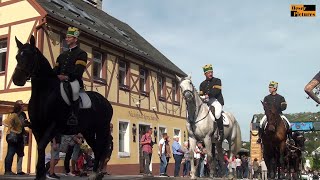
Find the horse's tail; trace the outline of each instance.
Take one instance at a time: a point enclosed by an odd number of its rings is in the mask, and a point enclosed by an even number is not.
[[[237,154],[240,150],[241,149],[242,141],[241,130],[239,124],[236,119],[232,113],[226,112],[230,118],[231,121],[233,121],[233,126],[231,135],[230,139],[233,144],[232,143],[232,148],[233,154]]]
[[[235,127],[233,128],[236,128],[235,147],[236,145],[235,150],[235,151],[237,154],[240,150],[242,145],[242,138],[240,126],[238,122],[236,120],[235,123]]]

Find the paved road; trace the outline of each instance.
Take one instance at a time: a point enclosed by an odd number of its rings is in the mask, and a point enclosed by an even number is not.
[[[113,176],[106,176],[102,179],[105,180],[129,180],[127,179],[134,180],[159,180],[163,179],[176,180],[182,180],[191,179],[189,178],[185,178],[163,177],[157,177],[159,176],[151,177],[144,177],[141,175],[131,175],[133,176],[127,175],[115,175]],[[7,180],[32,180],[36,177],[34,175],[22,176],[17,176],[19,175],[13,176],[8,176],[0,175],[0,179]],[[59,180],[86,180],[89,178],[87,177],[75,177],[65,176],[61,174],[56,174],[62,178]],[[210,178],[208,178],[201,178],[201,180],[206,180]],[[218,180],[218,178],[216,179]]]

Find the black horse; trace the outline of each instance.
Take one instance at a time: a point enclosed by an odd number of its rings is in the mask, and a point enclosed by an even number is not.
[[[301,174],[302,164],[303,160],[302,153],[304,150],[304,145],[305,139],[303,134],[298,132],[294,132],[292,136],[293,139],[288,142],[287,143],[287,153],[285,158],[286,162],[287,169],[288,179],[299,179]]]
[[[16,43],[19,50],[17,56],[16,54],[17,64],[13,76],[13,81],[16,86],[24,86],[27,80],[31,78],[32,91],[31,98],[29,102],[28,110],[32,131],[38,144],[38,160],[36,168],[36,179],[39,180],[46,179],[45,164],[45,149],[47,145],[57,133],[68,134],[74,134],[78,132],[82,133],[90,147],[92,147],[95,157],[93,172],[90,177],[90,179],[102,179],[103,175],[99,173],[108,152],[108,146],[110,143],[108,136],[110,132],[110,123],[113,113],[113,109],[110,103],[100,93],[89,91],[87,92],[92,102],[92,107],[89,109],[81,109],[79,113],[79,124],[76,128],[71,128],[65,124],[68,117],[70,108],[63,100],[60,94],[60,82],[59,80],[53,71],[48,61],[35,45],[35,38],[31,35],[30,43],[22,44],[16,37]]]

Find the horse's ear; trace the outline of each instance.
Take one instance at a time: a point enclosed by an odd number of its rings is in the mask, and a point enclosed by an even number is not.
[[[191,73],[187,75],[189,76],[186,78],[191,79]]]
[[[35,47],[35,38],[32,34],[30,40],[30,45],[33,47]]]
[[[177,75],[176,74],[176,78],[180,83],[182,78]]]
[[[15,35],[15,40],[18,48],[20,49],[23,45],[17,38]]]

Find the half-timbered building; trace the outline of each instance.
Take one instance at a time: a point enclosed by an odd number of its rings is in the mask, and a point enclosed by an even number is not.
[[[28,42],[32,34],[36,37],[37,46],[53,67],[59,54],[68,49],[64,41],[67,27],[72,26],[79,28],[81,32],[79,40],[79,46],[88,53],[87,69],[84,74],[84,83],[86,90],[96,91],[102,94],[113,104],[114,114],[112,121],[114,129],[112,134],[114,138],[114,148],[108,171],[114,174],[137,174],[143,171],[144,166],[141,160],[141,154],[139,139],[146,129],[150,127],[154,129],[153,138],[156,143],[153,147],[153,154],[151,168],[154,173],[159,173],[159,159],[157,155],[158,149],[157,144],[163,132],[167,132],[171,136],[178,135],[182,143],[186,138],[185,120],[186,114],[185,107],[175,75],[185,76],[184,72],[148,42],[127,24],[104,12],[100,9],[102,0],[98,1],[62,0],[0,0],[0,114],[1,121],[12,109],[13,102],[19,99],[27,104],[31,94],[30,81],[23,87],[15,86],[11,79],[16,63],[15,57],[17,50],[14,38],[16,37],[22,42]],[[23,168],[24,172],[35,173],[37,144],[30,131],[29,143],[25,148],[25,155]],[[0,172],[4,171],[4,159],[6,154],[5,127],[0,126],[1,135],[0,148]],[[97,3],[97,7],[90,5],[88,2]],[[62,162],[57,165],[62,167]]]

